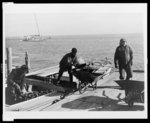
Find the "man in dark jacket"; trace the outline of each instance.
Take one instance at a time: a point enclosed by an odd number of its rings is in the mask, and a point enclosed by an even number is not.
[[[76,58],[77,49],[76,48],[72,48],[71,52],[66,54],[67,55],[64,55],[59,64],[59,75],[57,80],[57,84],[59,84],[60,80],[60,79],[62,75],[65,71],[69,71],[68,72],[70,78],[70,82],[73,82],[73,77],[71,71],[72,73],[72,65],[75,65],[76,63],[75,64]]]
[[[132,64],[133,60],[133,52],[130,46],[126,45],[126,43],[127,43],[125,39],[121,38],[123,39],[120,39],[120,44],[116,49],[114,57],[114,60],[115,68],[118,68],[118,64],[119,66],[120,79],[125,79],[124,71],[125,69],[126,75],[127,73],[126,80],[129,80],[133,76],[131,67],[133,63]]]

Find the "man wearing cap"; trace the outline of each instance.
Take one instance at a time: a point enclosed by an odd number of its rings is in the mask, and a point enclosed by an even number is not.
[[[67,55],[64,55],[59,64],[59,75],[57,80],[57,84],[59,84],[60,79],[62,75],[65,71],[69,71],[68,72],[70,78],[70,82],[73,82],[73,77],[71,72],[72,70],[72,65],[75,65],[76,63],[75,64],[76,58],[77,49],[76,48],[72,48],[71,52],[66,54]]]
[[[28,68],[26,65],[23,65],[19,68],[13,69],[9,75],[8,74],[7,81],[7,92],[9,93],[7,93],[9,97],[5,97],[11,101],[14,101],[12,100],[16,101],[21,94],[24,93],[25,89],[25,86],[24,79],[26,72],[27,74]]]
[[[127,77],[126,75],[126,80],[127,80],[131,79],[133,75],[132,76],[132,71],[131,67],[133,63],[132,64],[133,60],[133,52],[130,46],[126,45],[127,41],[125,39],[121,38],[120,40],[120,44],[119,45],[116,49],[114,57],[114,60],[115,68],[118,68],[118,64],[119,65],[119,69],[120,79],[125,79],[124,70],[125,70]]]

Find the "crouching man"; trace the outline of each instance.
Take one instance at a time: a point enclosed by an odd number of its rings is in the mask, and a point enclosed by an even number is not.
[[[28,69],[29,68],[25,65],[23,65],[19,68],[13,69],[11,73],[8,75],[7,80],[6,96],[6,100],[9,102],[16,102],[19,98],[19,97],[27,92],[26,89],[26,84],[24,82],[25,74],[27,73]]]

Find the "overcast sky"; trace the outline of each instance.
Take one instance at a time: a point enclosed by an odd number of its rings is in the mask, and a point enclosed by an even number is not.
[[[38,24],[39,30],[41,35],[70,35],[93,34],[107,34],[130,33],[143,33],[145,29],[146,25],[147,16],[147,8],[146,4],[9,4],[3,3],[3,26],[4,32],[6,36],[21,36],[33,34],[38,34],[38,30],[36,24],[36,20]],[[35,16],[37,17],[35,21]]]

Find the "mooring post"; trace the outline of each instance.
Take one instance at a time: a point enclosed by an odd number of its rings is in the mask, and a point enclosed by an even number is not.
[[[7,75],[9,75],[9,74],[12,70],[12,49],[11,48],[7,48],[6,50],[7,56]]]
[[[25,64],[28,68],[27,74],[28,73],[29,73],[30,64],[29,63],[28,53],[26,51],[25,53]]]
[[[30,64],[28,54],[29,53],[25,52],[25,64],[28,68],[27,74],[28,73],[29,73]],[[27,91],[30,92],[32,92],[32,87],[34,87],[30,84],[27,86],[29,86]]]

